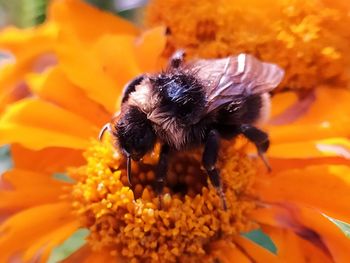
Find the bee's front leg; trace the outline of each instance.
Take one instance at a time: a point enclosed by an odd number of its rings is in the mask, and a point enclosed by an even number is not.
[[[222,185],[220,175],[215,165],[217,161],[220,144],[220,136],[217,130],[211,130],[208,135],[206,139],[206,142],[202,158],[202,161],[203,165],[207,172],[210,180],[212,184],[216,189],[221,198],[223,204],[223,208],[226,210],[227,209],[226,200],[222,187]]]
[[[241,125],[240,129],[242,134],[252,142],[255,144],[258,152],[259,157],[260,157],[266,166],[269,172],[271,171],[271,168],[269,164],[268,160],[265,155],[265,154],[269,147],[270,143],[269,139],[268,134],[253,126],[252,125],[244,124],[245,125]]]
[[[169,145],[165,144],[163,144],[161,148],[159,159],[156,171],[156,178],[155,191],[157,192],[159,199],[159,205],[161,205],[161,197],[160,199],[163,190],[164,184],[166,178],[168,166],[169,157],[170,149]]]

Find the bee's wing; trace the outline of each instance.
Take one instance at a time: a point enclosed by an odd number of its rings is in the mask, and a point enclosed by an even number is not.
[[[206,60],[204,59],[191,62],[187,65],[188,69],[193,71],[202,82],[205,88],[207,103],[206,113],[209,113],[223,105],[233,101],[235,98],[244,96],[244,97],[255,94],[261,94],[273,90],[281,81],[284,75],[284,71],[281,68],[274,64],[263,62],[250,55],[244,54],[239,54],[241,55],[218,59]]]

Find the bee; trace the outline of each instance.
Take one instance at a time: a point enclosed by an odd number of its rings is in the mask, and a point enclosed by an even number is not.
[[[269,169],[271,169],[264,154],[269,149],[269,138],[267,133],[255,127],[257,123],[264,121],[268,117],[270,106],[270,99],[269,92],[279,85],[285,73],[281,68],[274,64],[262,62],[251,55],[245,54],[218,59],[197,59],[185,63],[185,53],[181,50],[174,53],[169,62],[167,69],[158,74],[146,74],[138,76],[126,85],[123,92],[119,116],[115,118],[101,130],[100,138],[107,129],[116,141],[116,145],[126,157],[127,163],[127,175],[130,184],[131,172],[131,160],[138,161],[146,154],[153,149],[157,141],[161,143],[161,148],[156,172],[155,189],[160,197],[166,176],[169,159],[169,153],[173,151],[181,151],[192,148],[203,147],[202,164],[205,169],[212,184],[216,189],[226,210],[226,203],[219,172],[216,166],[221,139],[230,140],[241,133],[256,146],[258,154]]]

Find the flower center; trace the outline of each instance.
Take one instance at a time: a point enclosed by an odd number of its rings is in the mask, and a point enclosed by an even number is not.
[[[156,165],[158,158],[157,149],[146,157],[141,164],[132,163],[132,188],[128,185],[125,168],[125,159],[113,147],[108,139],[104,142],[94,142],[85,154],[87,165],[72,169],[69,174],[78,182],[74,185],[72,193],[74,209],[82,220],[82,225],[89,228],[91,232],[88,240],[93,249],[109,248],[112,254],[118,254],[130,259],[156,262],[160,261],[175,262],[179,257],[193,259],[201,255],[210,255],[210,243],[219,239],[232,239],[235,235],[253,228],[255,223],[249,220],[247,215],[255,206],[254,202],[247,199],[245,193],[249,192],[249,187],[256,172],[251,160],[242,153],[231,147],[223,147],[218,164],[223,182],[228,209],[224,211],[220,198],[215,189],[209,182],[206,174],[201,168],[200,163],[201,157],[198,151],[174,154],[170,163],[163,195],[159,198],[153,189]]]

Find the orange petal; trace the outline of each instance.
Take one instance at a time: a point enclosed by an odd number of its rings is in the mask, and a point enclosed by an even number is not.
[[[262,227],[266,233],[270,235],[272,239],[276,244],[278,249],[288,248],[292,242],[286,241],[285,245],[281,245],[279,237],[275,235],[276,229],[280,228],[282,232],[291,231],[296,233],[305,240],[312,244],[326,255],[331,255],[332,259],[332,262],[349,262],[350,256],[347,249],[350,245],[350,241],[339,228],[319,212],[312,209],[299,206],[294,206],[290,204],[284,204],[280,203],[275,205],[267,205],[254,211],[250,216],[262,224]],[[312,249],[311,247],[307,248],[306,242],[302,246],[306,249]],[[309,256],[314,253],[308,252]],[[296,253],[292,251],[291,254]],[[289,232],[288,235],[292,235]]]
[[[106,123],[110,118],[110,114],[105,111],[102,106],[88,98],[87,98],[85,94],[81,89],[74,85],[68,80],[59,67],[55,67],[50,70],[48,70],[40,74],[32,74],[27,77],[27,83],[32,91],[43,99],[57,105],[86,119],[86,120],[99,127]]]
[[[350,262],[350,256],[349,251],[350,243],[350,239],[343,234],[341,231],[335,224],[330,222],[326,217],[310,209],[304,208],[299,210],[297,214],[297,218],[307,227],[315,229],[329,249],[334,259],[334,262]]]
[[[51,23],[46,23],[43,25],[35,28],[27,29],[8,28],[2,31],[0,35],[0,49],[10,51],[14,57],[14,60],[8,64],[4,65],[0,68],[0,107],[4,108],[5,105],[23,97],[28,94],[23,94],[23,80],[26,73],[34,71],[42,71],[44,68],[53,63],[52,58],[52,54],[54,47],[54,43],[56,39],[58,31],[57,27]],[[32,47],[30,48],[22,48],[25,46]]]
[[[85,245],[83,246],[72,254],[67,258],[61,261],[63,262],[60,263],[69,263],[84,262],[85,258],[89,256],[91,252],[92,253],[93,253],[90,248],[89,245]],[[109,261],[104,261],[107,262]]]
[[[345,165],[350,166],[350,160],[348,159],[337,157],[319,157],[315,158],[315,157],[304,159],[298,159],[294,158],[290,159],[270,157],[269,162],[272,168],[273,172],[277,173],[283,171],[294,169],[301,169],[305,168],[309,166],[322,165],[326,164],[331,165]]]
[[[112,115],[116,110],[116,103],[122,91],[123,85],[141,72],[137,63],[134,50],[134,42],[135,38],[130,36],[112,35],[106,35],[96,40],[92,46],[82,46],[82,43],[75,41],[71,39],[58,46],[58,54],[61,68],[72,83],[81,88],[89,98],[104,106]],[[82,49],[88,49],[90,52],[81,52]]]
[[[307,158],[316,158],[330,156],[337,156],[346,158],[350,160],[350,140],[346,138],[340,138],[332,138],[321,140],[304,141],[300,142],[282,143],[272,143],[267,154],[271,157],[282,158],[296,158],[300,159]]]
[[[268,156],[270,157],[281,158],[289,158],[287,159],[297,158],[301,159],[305,158],[320,157],[326,156],[326,154],[323,154],[317,147],[317,142],[313,141],[309,141],[303,142],[305,141],[301,142],[281,143],[277,143],[271,142],[271,146],[268,151]]]
[[[290,107],[295,104],[298,100],[297,94],[294,92],[286,92],[284,93],[279,93],[274,95],[271,99],[271,105],[272,103],[271,110],[271,119],[275,118],[274,117],[279,115],[282,114]]]
[[[249,254],[245,254],[250,252],[243,251],[232,243],[233,242],[225,240],[221,240],[211,244],[210,248],[210,252],[211,256],[215,259],[219,259],[219,262],[226,263],[231,263],[234,258],[234,262],[241,263],[239,262],[246,263],[252,262]]]
[[[350,109],[349,105],[350,97],[350,91],[343,89],[331,89],[321,88],[316,90],[316,98],[314,102],[306,113],[296,121],[291,124],[285,125],[271,125],[267,127],[270,135],[272,144],[279,143],[289,143],[297,141],[306,141],[319,140],[334,137],[346,137],[350,136]]]
[[[235,242],[245,250],[250,256],[250,257],[254,259],[254,262],[260,263],[270,262],[268,263],[280,262],[276,255],[273,254],[267,250],[256,244],[247,239],[240,236],[235,237]]]
[[[0,120],[0,143],[19,143],[28,148],[38,150],[43,148],[52,146],[65,147],[76,149],[85,149],[89,143],[89,138],[97,136],[99,128],[92,126],[89,122],[74,114],[62,109],[55,105],[40,100],[35,97],[30,99],[25,99],[15,103],[9,107]]]
[[[47,52],[53,49],[53,44],[58,34],[58,28],[55,24],[51,23],[46,23],[42,25],[34,28],[24,29],[20,29],[12,27],[7,28],[1,31],[0,38],[0,49],[9,51],[15,56],[17,60],[26,60],[34,58],[40,54]],[[22,48],[25,46],[29,46],[32,48]]]
[[[164,50],[166,42],[165,33],[165,27],[156,27],[156,28],[149,30],[145,32],[137,39],[135,52],[136,52],[137,59],[142,72],[154,72],[155,70],[159,70],[160,61],[161,55]]]
[[[35,151],[25,148],[19,144],[11,145],[11,156],[15,167],[21,169],[43,173],[51,174],[55,172],[65,172],[68,167],[84,165],[85,161],[82,151],[66,148],[51,147],[40,150],[35,150]]]
[[[271,140],[271,144],[284,143],[288,143],[301,141],[301,142],[305,141],[320,140],[328,138],[337,137],[348,137],[350,134],[350,121],[344,121],[338,120],[331,123],[326,121],[322,123],[314,124],[313,123],[307,124],[294,124],[283,126],[278,126],[270,127],[266,129],[270,136]]]
[[[23,251],[27,249],[37,240],[38,240],[46,234],[57,229],[58,228],[73,221],[70,212],[71,207],[70,203],[63,202],[59,203],[54,203],[37,206],[20,212],[9,218],[4,223],[0,225],[0,248],[1,246],[0,262],[8,262],[9,257],[17,252]]]
[[[304,169],[297,169],[275,173],[269,175],[257,177],[254,188],[258,196],[263,200],[267,202],[280,202],[295,203],[311,207],[318,211],[339,219],[345,221],[350,222],[350,215],[348,211],[350,199],[350,170],[350,166],[340,165],[321,165],[317,166],[311,166]]]
[[[0,76],[0,87],[4,87],[0,92],[0,113],[10,104],[16,101],[26,97],[30,96],[31,94],[26,84],[22,80],[21,75],[25,73],[20,70],[23,70],[13,65],[9,65],[7,68],[2,70],[2,74]],[[7,75],[8,72],[11,75]]]
[[[293,231],[285,229],[278,228],[266,226],[265,225],[264,230],[271,238],[275,243],[278,249],[278,262],[292,263],[296,262],[321,263],[329,263],[333,262],[329,255],[325,254],[322,250],[315,246],[311,243],[295,234]],[[264,262],[270,262],[269,260]]]
[[[45,174],[32,172],[19,169],[15,169],[4,173],[2,179],[8,183],[12,186],[10,190],[0,190],[0,210],[6,210],[6,212],[13,211],[20,209],[26,208],[34,205],[38,205],[52,202],[59,201],[60,196],[64,193],[62,190],[63,183],[53,179],[51,176]]]
[[[295,93],[293,97],[291,93],[290,91],[285,94],[281,95],[277,94],[272,101],[273,107],[274,109],[277,101],[277,108],[282,110],[282,107],[278,105],[281,100],[279,97],[283,97],[282,101],[286,101],[288,105],[284,105],[284,110],[279,112],[276,116],[276,114],[269,120],[269,124],[274,125],[285,125],[296,121],[305,115],[305,114],[310,108],[314,103],[316,98],[315,94],[316,93],[312,91],[302,98],[298,98]],[[294,101],[291,105],[292,99],[292,97]]]
[[[125,262],[123,263],[127,262],[120,257],[111,255],[110,253],[111,252],[106,249],[107,250],[95,251],[94,251],[88,255],[87,256],[83,262],[84,263],[93,263],[110,262],[116,262],[114,263]]]
[[[74,263],[78,262],[85,263],[98,263],[103,262],[110,263],[108,262],[120,263],[124,263],[128,262],[128,261],[116,255],[111,255],[111,250],[106,249],[102,249],[98,251],[92,251],[90,247],[87,245],[85,245],[66,259],[61,262],[64,263]]]
[[[74,233],[80,226],[79,221],[75,220],[76,221],[71,221],[67,222],[61,226],[59,226],[51,231],[47,233],[45,233],[39,238],[32,243],[29,248],[25,250],[23,257],[24,262],[30,262],[31,259],[35,258],[39,253],[40,257],[40,262],[46,262],[50,255],[53,249],[64,241]]]
[[[123,34],[136,35],[138,32],[137,28],[130,22],[110,13],[102,11],[80,0],[55,0],[57,1],[52,1],[49,12],[49,19],[58,24],[63,34],[70,35],[70,37],[75,37],[83,42],[87,42],[93,40],[95,40],[99,37],[105,34]]]
[[[350,91],[347,89],[341,89],[321,88],[316,90],[316,99],[314,103],[308,112],[301,118],[297,121],[299,124],[316,123],[324,123],[325,121],[330,123],[335,122],[348,122],[350,117],[349,118],[350,110],[349,104],[350,96]]]

